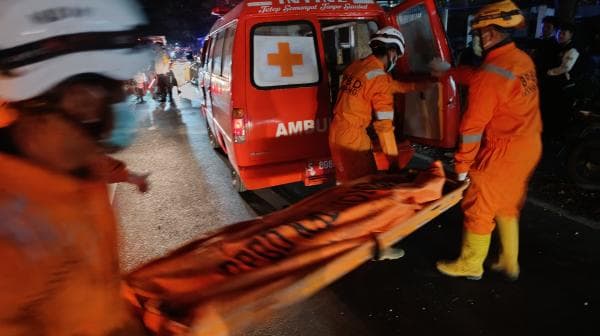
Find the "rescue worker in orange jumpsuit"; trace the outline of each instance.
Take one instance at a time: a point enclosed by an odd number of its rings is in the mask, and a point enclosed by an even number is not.
[[[377,32],[370,41],[372,55],[351,64],[344,72],[337,102],[334,111],[334,116],[329,135],[329,143],[338,182],[344,183],[376,172],[376,166],[372,151],[372,143],[367,131],[368,126],[372,123],[382,149],[392,166],[397,162],[398,150],[394,133],[393,121],[394,117],[394,103],[393,94],[422,90],[433,84],[429,83],[404,83],[393,80],[389,73],[394,67],[398,59],[403,55],[405,48],[404,38],[400,31],[392,27],[385,27]]]
[[[151,52],[138,45],[139,26],[145,24],[143,11],[131,1],[85,2],[86,8],[75,13],[60,11],[65,1],[48,0],[44,1],[22,0],[18,2],[0,2],[0,28],[4,33],[0,38],[0,137],[0,272],[0,335],[144,335],[140,322],[131,317],[129,308],[121,295],[117,225],[108,197],[105,179],[96,177],[89,169],[105,158],[107,148],[116,148],[127,142],[123,139],[130,133],[121,127],[120,117],[129,106],[124,100],[123,84],[151,60]],[[105,15],[116,12],[120,15]]]
[[[523,24],[524,19],[518,7],[512,1],[501,1],[484,6],[476,15],[471,25],[479,39],[484,55],[484,62],[478,69],[458,72],[469,85],[468,107],[460,126],[460,145],[455,157],[455,170],[460,181],[470,177],[471,184],[464,196],[462,204],[465,216],[462,249],[459,258],[454,261],[439,261],[436,268],[442,273],[450,276],[480,279],[484,273],[483,264],[489,249],[491,234],[497,225],[501,246],[500,258],[491,269],[503,273],[510,279],[515,280],[519,277],[518,248],[519,215],[525,198],[528,181],[541,156],[541,135],[542,129],[535,67],[530,57],[511,41],[510,32]]]

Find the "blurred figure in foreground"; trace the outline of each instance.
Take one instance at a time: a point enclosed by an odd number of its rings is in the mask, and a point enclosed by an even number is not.
[[[106,180],[93,173],[108,152],[130,145],[135,127],[129,104],[124,103],[123,81],[132,78],[149,60],[150,54],[138,45],[139,32],[134,28],[146,23],[139,9],[132,1],[116,0],[67,2],[62,0],[10,0],[0,3],[0,26],[3,33],[0,45],[0,100],[6,103],[0,107],[0,193],[0,257],[4,262],[0,276],[0,335],[142,335],[142,329],[131,315],[128,307],[121,297],[116,221],[107,195]]]

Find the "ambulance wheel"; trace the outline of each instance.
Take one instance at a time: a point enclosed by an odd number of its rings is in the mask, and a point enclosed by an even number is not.
[[[241,180],[241,179],[236,170],[233,169],[231,175],[232,173],[232,185],[237,192],[240,193],[247,191],[247,190],[244,184]]]
[[[206,125],[208,136],[209,143],[212,148],[215,149],[219,149],[220,147],[220,145],[217,139],[211,130],[207,121]]]
[[[567,172],[570,179],[579,187],[585,190],[596,191],[600,190],[600,140],[592,139],[586,139],[578,144],[572,149],[567,162]]]

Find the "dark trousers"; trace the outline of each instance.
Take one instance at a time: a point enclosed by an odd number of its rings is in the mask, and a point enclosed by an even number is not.
[[[167,88],[167,96],[169,101],[172,102],[173,100],[173,89],[174,87],[170,85],[168,85]]]
[[[167,76],[163,74],[159,74],[158,76],[157,74],[157,95],[160,101],[165,101],[168,93],[168,80]]]

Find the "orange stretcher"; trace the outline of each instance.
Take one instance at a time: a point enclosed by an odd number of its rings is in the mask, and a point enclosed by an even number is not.
[[[144,266],[127,276],[123,292],[137,310],[146,327],[157,335],[225,336],[261,321],[280,309],[307,298],[378,255],[459,202],[468,183],[445,179],[442,166],[438,161],[429,171],[420,173],[410,182],[397,182],[397,176],[376,175],[314,195],[286,209],[252,221],[236,224],[189,244],[167,256]],[[252,251],[265,258],[259,258],[246,251],[248,246],[256,246]],[[257,237],[270,243],[269,247],[260,244]],[[330,209],[325,213],[320,212],[319,207]]]

